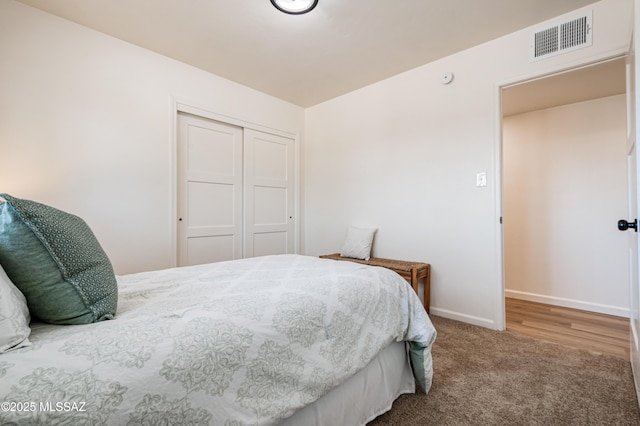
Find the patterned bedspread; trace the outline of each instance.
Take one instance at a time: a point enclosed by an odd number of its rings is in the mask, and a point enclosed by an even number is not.
[[[116,319],[88,325],[66,326],[32,324],[31,346],[0,355],[0,424],[137,425],[181,424],[216,425],[273,425],[311,403],[361,369],[392,341],[410,341],[413,373],[427,392],[431,383],[431,348],[436,331],[408,283],[392,271],[357,264],[296,255],[281,255],[119,276],[119,303]]]

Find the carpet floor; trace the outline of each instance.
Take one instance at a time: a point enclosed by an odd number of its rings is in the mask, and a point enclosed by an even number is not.
[[[438,334],[433,350],[434,376],[431,391],[426,395],[420,391],[415,394],[403,395],[396,400],[391,411],[370,422],[368,426],[397,425],[592,425],[640,425],[640,412],[635,392],[630,362],[612,356],[596,354],[507,332],[499,332],[434,316],[432,320]]]

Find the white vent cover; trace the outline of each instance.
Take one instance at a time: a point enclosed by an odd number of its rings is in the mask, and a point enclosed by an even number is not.
[[[553,56],[593,45],[592,44],[592,12],[588,11],[578,17],[547,26],[543,29],[537,29],[533,31],[530,37],[530,60],[533,61]]]

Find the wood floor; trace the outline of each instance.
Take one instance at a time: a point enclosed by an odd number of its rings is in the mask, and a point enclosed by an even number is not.
[[[629,360],[629,319],[625,318],[549,305],[510,298],[506,298],[506,326],[508,331],[529,336],[537,339],[549,341],[587,350],[616,356]]]

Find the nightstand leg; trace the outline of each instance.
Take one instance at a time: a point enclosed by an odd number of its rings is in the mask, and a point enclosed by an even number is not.
[[[418,272],[417,268],[412,268],[411,271],[411,285],[416,295],[419,295],[418,290],[418,277],[417,279]]]
[[[428,265],[426,269],[426,275],[424,278],[424,306],[426,310],[427,313],[429,313],[430,301],[430,265]]]

